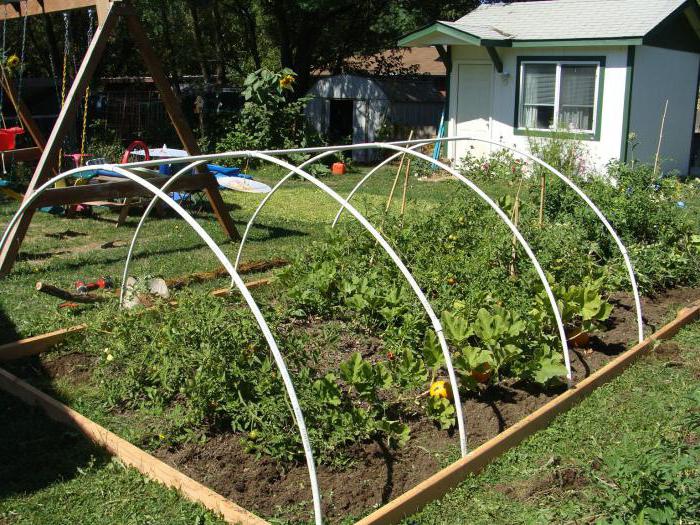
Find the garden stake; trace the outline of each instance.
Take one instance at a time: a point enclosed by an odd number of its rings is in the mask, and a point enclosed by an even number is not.
[[[400,212],[400,216],[403,217],[405,211],[407,191],[408,183],[410,172],[410,168],[412,159],[409,157],[406,167],[404,180],[401,209]]]
[[[665,103],[665,106],[661,122],[660,132],[659,137],[655,159],[654,168],[653,174],[656,175],[658,171],[659,165],[659,161],[660,151],[663,135],[668,106],[668,98]]]
[[[402,169],[406,154],[404,153],[401,157],[399,166],[397,170],[387,202],[385,212],[388,212],[390,206],[393,199],[393,195]],[[409,134],[408,141],[412,141],[413,131],[412,129]]]
[[[544,204],[545,200],[546,182],[545,173],[543,172],[541,176],[540,187],[540,197],[539,220],[539,226],[541,229],[543,225],[544,213]]]
[[[518,189],[516,193],[515,201],[511,220],[517,228],[519,226],[520,206],[520,197],[523,181],[521,178]],[[516,277],[516,265],[515,267],[517,252],[517,238],[514,234],[512,241],[512,247],[510,267],[510,273],[511,277]]]

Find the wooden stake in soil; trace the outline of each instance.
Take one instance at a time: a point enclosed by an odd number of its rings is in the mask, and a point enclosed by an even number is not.
[[[519,224],[520,204],[520,196],[523,183],[523,180],[521,179],[518,189],[516,193],[512,216],[511,219],[517,229]],[[511,255],[510,270],[510,274],[513,279],[516,275],[516,268],[517,246],[517,238],[514,234],[512,241]]]
[[[539,220],[539,225],[540,229],[543,225],[545,196],[546,188],[546,175],[543,169],[542,171],[540,183],[540,197]]]
[[[400,163],[395,176],[385,209],[385,213],[389,210],[398,181],[403,165],[407,153],[403,153],[401,157]],[[413,136],[413,130],[411,130],[408,137],[409,142]]]
[[[404,182],[403,189],[402,200],[400,212],[401,217],[403,217],[405,211],[407,192],[408,183],[410,172],[410,168],[412,159],[409,157],[407,164],[405,172]]]
[[[654,165],[654,174],[656,175],[658,171],[659,167],[659,162],[660,152],[662,141],[664,129],[668,106],[668,100],[667,98],[665,105],[661,123],[659,138],[657,148]]]

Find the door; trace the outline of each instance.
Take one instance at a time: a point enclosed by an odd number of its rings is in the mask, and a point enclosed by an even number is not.
[[[458,64],[458,70],[456,112],[456,135],[461,136],[471,136],[486,139],[491,139],[492,88],[493,66],[489,64]],[[473,141],[459,141],[456,145],[456,158],[459,162],[468,150],[477,155],[488,154],[491,150],[490,145]]]
[[[330,112],[328,136],[331,144],[351,144],[353,132],[353,119],[355,100],[351,99],[341,100],[337,99],[330,100]]]

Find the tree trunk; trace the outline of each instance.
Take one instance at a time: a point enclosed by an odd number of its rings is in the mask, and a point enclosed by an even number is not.
[[[206,54],[203,43],[203,38],[198,9],[194,0],[188,0],[187,3],[193,22],[193,32],[196,52],[198,59],[204,82],[208,85],[210,82],[210,74],[206,58]]]

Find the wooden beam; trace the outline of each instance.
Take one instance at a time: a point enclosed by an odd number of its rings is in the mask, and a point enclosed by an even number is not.
[[[498,457],[537,431],[547,426],[554,417],[567,410],[590,394],[594,389],[611,380],[620,374],[637,359],[653,348],[656,341],[670,338],[686,325],[700,317],[700,300],[679,311],[675,320],[665,326],[647,339],[628,350],[575,386],[546,404],[531,414],[474,450],[465,457],[452,464],[356,523],[356,525],[383,525],[394,524],[414,513],[427,504],[441,497],[471,474],[477,473]]]
[[[18,93],[13,80],[7,76],[4,67],[0,71],[0,88],[6,92],[17,113],[17,115],[32,138],[34,145],[42,150],[45,146],[46,142],[45,138],[39,127],[33,118],[29,110],[24,102],[20,97]]]
[[[146,35],[146,31],[136,13],[132,12],[125,15],[131,39],[133,39],[151,76],[158,89],[164,105],[174,127],[181,142],[190,155],[197,155],[201,153],[196,139],[183,113],[180,102],[173,90],[169,80],[158,57]],[[204,189],[206,195],[211,205],[213,213],[224,230],[230,238],[237,240],[241,238],[227,210],[220,193],[215,179],[212,174],[210,182]]]
[[[87,8],[95,6],[97,0],[22,0],[20,3],[21,13],[12,6],[7,4],[0,6],[0,20],[8,20],[20,18],[22,16],[31,16],[56,12]]]
[[[104,22],[97,30],[90,44],[56,122],[25,194],[25,199],[43,182],[56,165],[57,156],[64,138],[73,124],[79,101],[95,71],[106,46],[118,20],[118,14],[112,5]],[[28,210],[19,221],[11,233],[7,242],[0,253],[0,276],[7,275],[13,266],[20,247],[33,217],[33,211]]]
[[[88,325],[83,324],[67,328],[5,344],[0,345],[0,361],[6,361],[18,359],[40,354],[45,352],[52,347],[60,343],[68,336],[77,333],[85,331]]]
[[[76,429],[93,443],[103,448],[126,465],[134,468],[147,477],[176,490],[191,501],[202,504],[206,508],[223,517],[228,523],[246,525],[268,525],[266,521],[232,502],[222,496],[125,440],[10,373],[0,368],[0,389],[20,399],[29,405],[41,408],[51,419]]]
[[[38,147],[32,147],[28,148],[24,148],[6,151],[2,152],[6,160],[14,160],[20,162],[36,161],[40,158],[41,154],[41,149]]]
[[[66,204],[76,204],[118,198],[125,198],[141,196],[146,197],[153,197],[152,193],[135,182],[127,179],[119,182],[110,182],[48,189],[38,197],[32,207],[39,208],[46,206]],[[168,191],[191,191],[200,190],[208,178],[208,173],[182,177],[172,185]],[[161,187],[169,180],[168,176],[148,179],[150,183],[157,187]]]
[[[501,59],[495,47],[493,46],[486,46],[486,49],[490,57],[495,68],[498,73],[503,73],[503,64]]]

